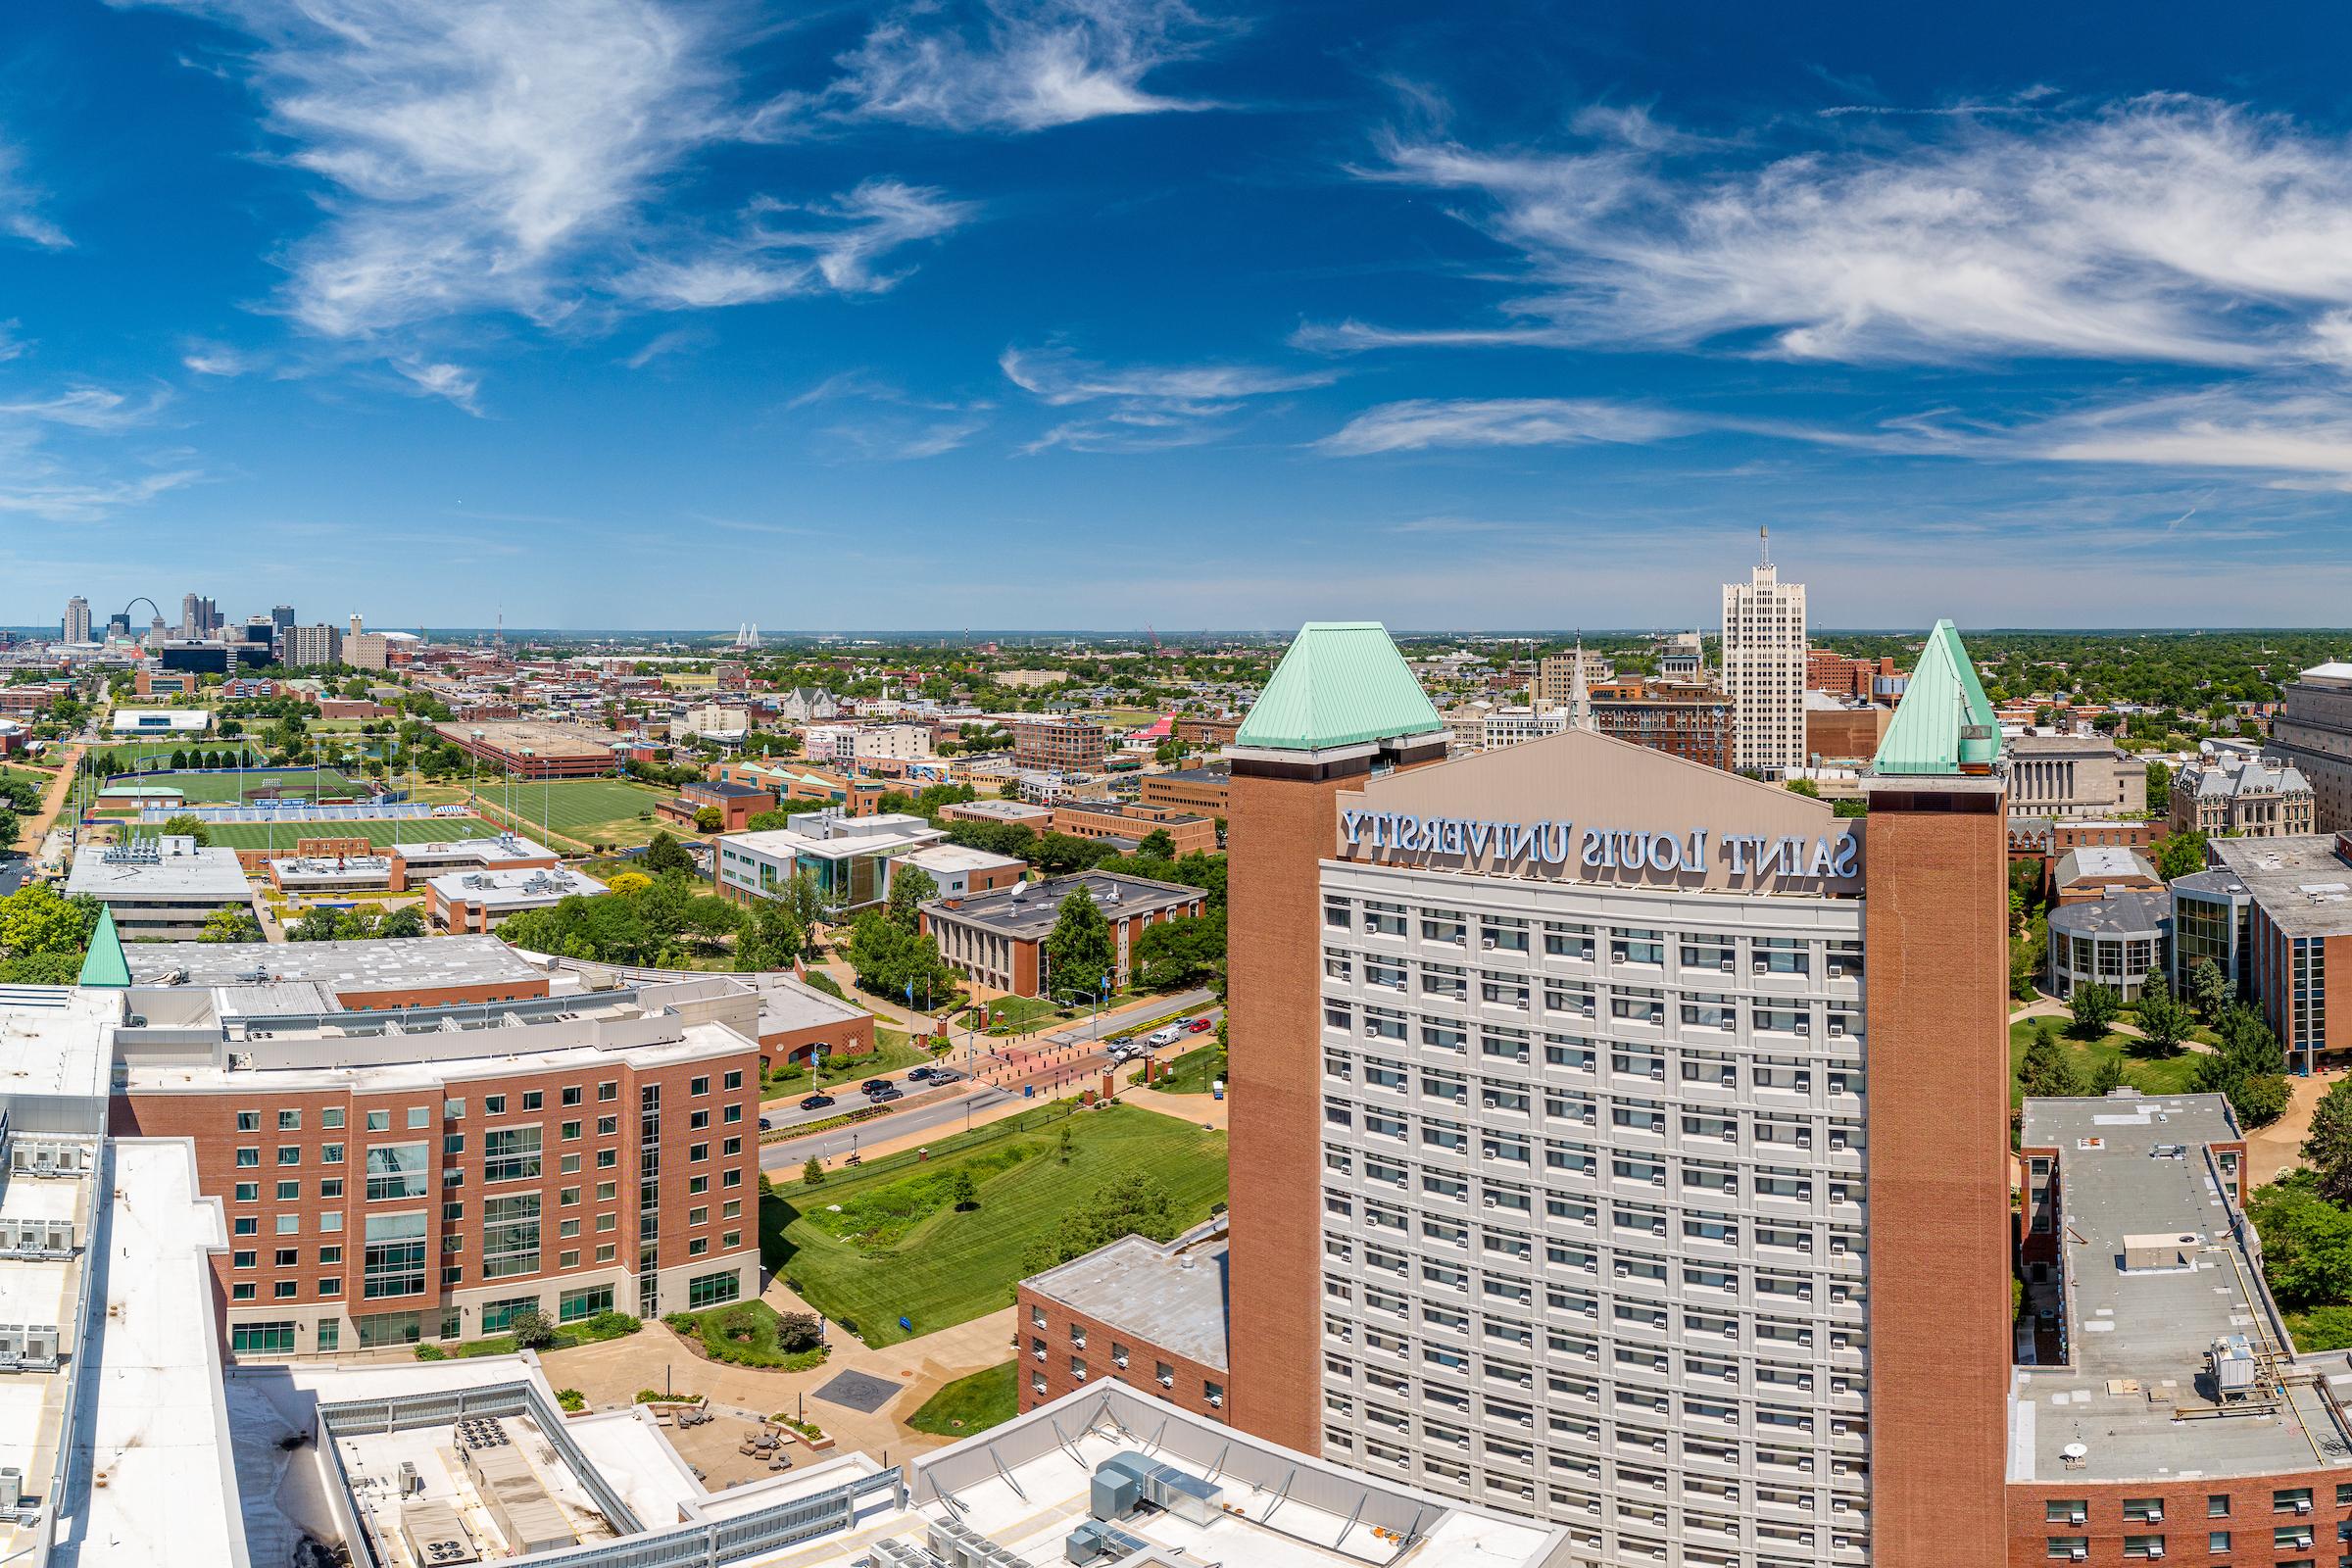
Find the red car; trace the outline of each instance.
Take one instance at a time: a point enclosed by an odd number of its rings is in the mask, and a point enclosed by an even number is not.
[[[1214,1027],[1212,1021],[1205,1017],[1196,1017],[1188,1022],[1186,1026],[1186,1032],[1195,1034],[1205,1032]]]

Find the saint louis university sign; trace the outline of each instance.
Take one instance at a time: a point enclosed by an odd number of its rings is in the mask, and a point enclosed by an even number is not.
[[[1707,876],[1719,867],[1730,876],[1762,881],[1769,878],[1841,881],[1857,875],[1859,843],[1851,828],[1813,837],[1737,832],[1716,834],[1712,860],[1706,828],[1667,830],[1603,827],[1577,828],[1573,822],[1550,819],[1523,822],[1424,815],[1351,808],[1341,812],[1343,837],[1351,851],[1368,848],[1390,862],[1416,857],[1455,858],[1498,873],[1516,868],[1560,874],[1643,873]]]

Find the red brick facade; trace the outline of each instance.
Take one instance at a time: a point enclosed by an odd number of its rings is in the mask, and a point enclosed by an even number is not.
[[[1113,1379],[1193,1414],[1224,1422],[1226,1371],[1178,1354],[1036,1294],[1025,1282],[1016,1289],[1015,1331],[1019,1348],[1015,1359],[1019,1411],[1025,1413],[1091,1383]],[[1116,1361],[1123,1351],[1128,1363],[1122,1368]],[[1163,1385],[1160,1378],[1163,1367],[1170,1381]]]

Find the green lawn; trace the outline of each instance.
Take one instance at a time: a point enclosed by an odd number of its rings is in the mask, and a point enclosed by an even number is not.
[[[608,848],[648,843],[657,830],[674,825],[638,819],[674,793],[616,779],[580,779],[515,784],[512,793],[516,828],[536,835],[544,828],[585,844]],[[478,808],[492,817],[504,815],[507,791],[494,781],[483,780],[476,791]]]
[[[297,840],[312,838],[367,838],[372,846],[383,847],[399,843],[441,842],[495,835],[498,828],[479,819],[436,817],[398,820],[313,821],[272,824],[253,823],[206,824],[211,843],[219,847],[247,850],[275,848],[291,854]]]
[[[116,772],[168,765],[173,753],[195,750],[208,754],[220,753],[232,759],[243,743],[236,739],[223,740],[209,736],[196,745],[184,740],[177,743],[148,741],[94,745],[86,748],[86,755],[95,760],[92,765]],[[257,764],[267,760],[260,752],[247,747],[245,751],[246,761]]]
[[[1187,1052],[1171,1060],[1169,1075],[1151,1086],[1165,1093],[1207,1095],[1221,1068],[1220,1052],[1212,1040],[1210,1044]]]
[[[2060,1027],[2060,1038],[2085,1082],[2106,1060],[2121,1059],[2125,1081],[2146,1094],[2167,1095],[2188,1092],[2197,1059],[2195,1054],[2185,1051],[2170,1059],[2132,1055],[2130,1048],[2139,1043],[2130,1037],[2111,1033],[2094,1045],[2075,1040],[2065,1034],[2066,1019],[2051,1020]],[[2023,1102],[2017,1076],[2039,1020],[2028,1019],[2010,1025],[2013,1109]]]
[[[1113,1178],[1145,1170],[1168,1190],[1182,1225],[1199,1223],[1227,1195],[1226,1135],[1132,1106],[1065,1113],[1051,1106],[929,1146],[929,1160],[918,1163],[912,1151],[871,1162],[853,1172],[836,1171],[814,1190],[795,1181],[779,1187],[773,1211],[762,1203],[762,1251],[804,1299],[877,1347],[970,1320],[1009,1302],[1026,1251]],[[954,1173],[967,1164],[978,1184],[976,1207],[958,1211],[949,1200]],[[1071,1130],[1075,1153],[1065,1166],[1055,1152],[1061,1127]]]
[[[1061,1013],[1054,1004],[1045,1000],[1016,996],[1005,996],[991,1000],[986,1005],[992,1021],[986,1033],[995,1036],[1014,1034],[1035,1027],[1042,1020],[1052,1020]]]
[[[951,1437],[968,1436],[1008,1420],[1017,1413],[1018,1362],[1008,1361],[946,1384],[907,1419],[907,1425],[917,1431]]]

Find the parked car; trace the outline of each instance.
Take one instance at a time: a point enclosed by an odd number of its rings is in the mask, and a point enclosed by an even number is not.
[[[933,1068],[927,1065],[918,1065],[908,1070],[906,1077],[908,1082],[927,1082],[933,1080],[935,1073]]]
[[[1185,1025],[1185,1032],[1192,1034],[1197,1034],[1209,1031],[1214,1027],[1213,1021],[1205,1016],[1200,1016],[1192,1019]]]
[[[1178,1040],[1180,1036],[1178,1028],[1169,1025],[1153,1032],[1148,1037],[1148,1045],[1154,1047],[1169,1045]]]
[[[861,1092],[869,1095],[894,1087],[888,1078],[876,1078],[863,1081],[859,1087]]]
[[[904,1098],[904,1093],[896,1087],[886,1084],[882,1089],[872,1092],[869,1096],[870,1102],[877,1104],[895,1101]]]
[[[805,1097],[799,1103],[802,1110],[814,1110],[830,1107],[838,1102],[833,1097],[819,1093]]]

